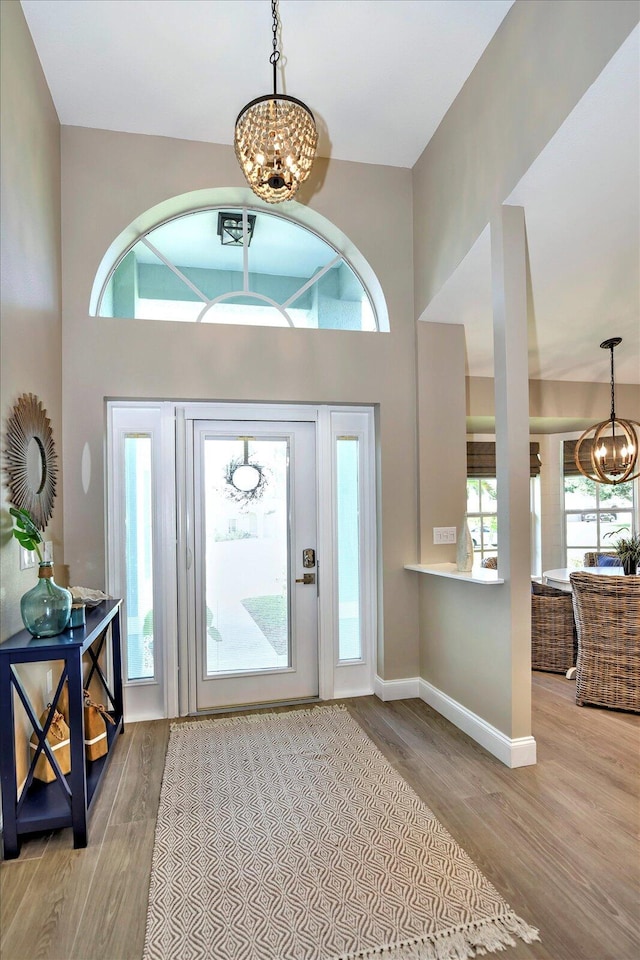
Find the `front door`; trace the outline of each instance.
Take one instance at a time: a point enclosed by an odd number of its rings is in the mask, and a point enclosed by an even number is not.
[[[315,423],[305,422],[195,420],[193,424],[193,501],[189,512],[193,519],[193,565],[189,647],[192,660],[190,674],[195,691],[195,709],[199,711],[250,704],[304,699],[318,696],[318,622],[316,546],[316,450]]]

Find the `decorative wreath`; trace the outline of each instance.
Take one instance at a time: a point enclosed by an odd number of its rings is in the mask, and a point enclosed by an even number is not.
[[[56,492],[57,456],[50,421],[39,399],[34,394],[23,394],[15,404],[7,422],[5,458],[11,502],[20,509],[27,510],[38,528],[44,530],[52,514]],[[37,488],[29,477],[27,451],[32,441],[36,441],[41,463],[41,473]]]
[[[225,468],[225,482],[224,493],[230,499],[241,504],[248,504],[260,500],[263,496],[267,483],[266,469],[255,462],[246,456],[231,459]],[[259,479],[253,488],[248,489],[237,486],[233,479],[237,476],[236,471],[244,467],[253,468],[259,475]]]

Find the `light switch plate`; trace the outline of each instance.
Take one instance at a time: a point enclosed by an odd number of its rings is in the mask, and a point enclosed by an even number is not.
[[[19,549],[20,555],[20,570],[27,570],[37,566],[37,556],[35,551],[26,550],[21,545]]]
[[[456,527],[433,527],[433,541],[434,545],[451,544],[456,544]]]

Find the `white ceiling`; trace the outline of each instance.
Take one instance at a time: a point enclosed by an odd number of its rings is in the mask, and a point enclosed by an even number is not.
[[[272,25],[270,0],[22,0],[22,5],[62,124],[231,144],[236,116],[248,101],[272,91]],[[319,154],[339,159],[404,167],[413,166],[513,3],[507,0],[280,0],[285,92],[305,101],[314,112],[320,131]]]
[[[616,380],[640,383],[640,195],[639,101],[640,33],[635,30],[517,186],[508,202],[525,206],[534,310],[530,331],[530,373],[535,378],[606,381],[609,375],[606,355],[597,346],[606,336],[621,335],[625,341],[616,351]],[[230,144],[237,112],[250,100],[271,90],[271,10],[267,0],[21,0],[61,123]],[[305,101],[313,110],[321,132],[319,153],[338,159],[412,167],[512,5],[510,0],[280,0],[285,84],[278,88]],[[487,230],[428,308],[423,319],[466,324],[469,373],[493,375],[489,237]]]

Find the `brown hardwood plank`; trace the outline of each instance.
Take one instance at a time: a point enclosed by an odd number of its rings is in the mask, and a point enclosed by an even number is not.
[[[640,942],[638,927],[638,767],[640,718],[594,708],[578,708],[573,701],[575,686],[560,675],[533,675],[534,728],[539,756],[538,766],[509,770],[420,700],[381,703],[374,696],[344,701],[355,719],[518,913],[541,930],[542,943],[519,943],[500,956],[514,960],[635,960]],[[5,941],[2,960],[140,960],[143,947],[147,897],[157,807],[169,727],[166,721],[128,726],[125,759],[111,767],[100,798],[103,819],[94,811],[87,851],[72,851],[69,830],[56,834],[39,859],[3,865],[2,883],[18,867],[3,918],[9,916],[11,938]],[[67,891],[38,916],[33,902],[41,904],[51,883]],[[16,916],[20,916],[21,937],[16,934]]]
[[[3,944],[2,960],[68,960],[89,899],[98,895],[99,885],[94,885],[94,876],[106,828],[118,790],[124,767],[119,755],[125,756],[132,736],[127,731],[114,747],[115,753],[92,806],[89,824],[87,848],[73,849],[72,830],[68,828],[54,832],[43,856],[35,862],[37,866],[27,889],[10,917]],[[2,865],[9,871],[11,863]]]
[[[157,812],[170,726],[169,721],[148,721],[129,725],[128,729],[133,731],[133,737],[125,765],[121,786],[112,812],[111,823],[122,824],[137,820],[144,820],[155,817]]]
[[[6,946],[7,935],[10,925],[21,910],[21,905],[24,898],[28,896],[29,887],[37,868],[37,859],[27,859],[23,861],[15,860],[0,864],[0,957],[4,958],[9,956]]]
[[[469,804],[475,816],[464,818],[459,809],[447,810],[448,828],[456,818],[453,833],[485,873],[518,912],[526,906],[527,914],[540,929],[543,943],[553,945],[554,956],[600,960],[632,960],[637,954],[637,928],[635,924],[637,885],[632,886],[620,877],[614,863],[607,863],[600,857],[595,872],[593,858],[577,838],[571,838],[569,824],[564,838],[545,824],[544,811],[500,794],[490,798],[476,799]]]
[[[433,763],[435,737],[421,739],[417,723],[414,733],[406,723],[407,710],[430,724],[429,708],[416,700],[383,705],[379,710],[360,700],[351,711],[395,766],[521,915],[545,928],[544,940],[553,942],[552,956],[569,960],[625,960],[636,956],[639,942],[637,922],[638,886],[637,798],[637,724],[619,724],[617,716],[580,716],[567,727],[560,727],[565,757],[573,766],[552,759],[541,762],[535,767],[509,770],[491,758],[483,759],[476,743],[464,744],[464,734],[450,732],[450,740],[456,742],[457,777],[469,780],[464,790],[456,792],[445,754],[443,770]],[[589,741],[588,757],[576,759],[575,736],[582,736]],[[411,745],[420,762],[406,749],[394,757],[394,735]],[[512,956],[547,955],[538,944],[522,950]],[[489,859],[485,853],[495,846],[494,835],[501,831],[506,837]],[[492,795],[484,788],[491,782],[502,782],[503,789]],[[554,880],[540,883],[552,861],[554,866]],[[480,832],[485,838],[474,855],[474,839]],[[478,780],[477,761],[482,762],[484,774]],[[600,914],[600,924],[593,925],[594,914]],[[518,815],[506,816],[512,805]],[[589,879],[591,870],[601,883]],[[616,746],[611,745],[610,736],[617,736]],[[492,823],[492,831],[486,832],[486,821]],[[567,934],[567,917],[573,917]]]
[[[139,960],[143,953],[148,894],[156,819],[138,820],[123,824],[117,823],[108,827],[101,850],[92,892],[91,908],[87,907],[72,949],[67,955],[67,960],[103,960],[109,958],[120,960]]]

